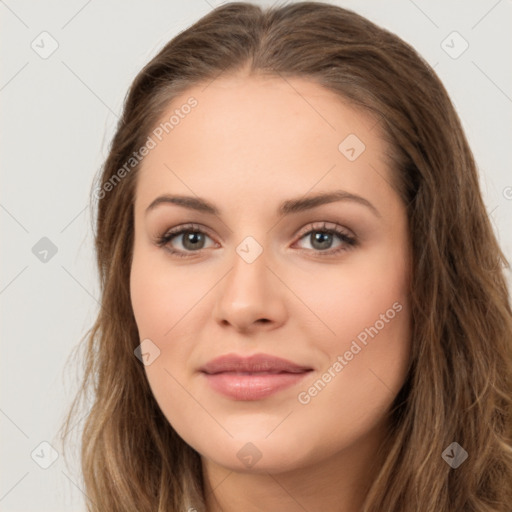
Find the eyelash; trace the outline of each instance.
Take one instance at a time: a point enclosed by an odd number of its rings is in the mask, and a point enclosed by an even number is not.
[[[322,251],[311,249],[300,249],[303,251],[312,251],[323,257],[335,256],[344,251],[350,250],[358,245],[357,239],[349,235],[339,227],[334,227],[328,228],[326,222],[322,222],[321,226],[314,225],[307,231],[300,236],[298,240],[302,239],[306,236],[316,232],[337,235],[346,246],[341,246],[335,249],[330,249]],[[164,247],[174,256],[185,258],[193,257],[192,254],[196,253],[200,253],[202,249],[195,251],[186,251],[176,250],[165,246],[174,238],[185,233],[204,234],[211,238],[209,234],[199,226],[194,224],[186,224],[173,229],[164,233],[156,238],[156,244],[160,247]]]

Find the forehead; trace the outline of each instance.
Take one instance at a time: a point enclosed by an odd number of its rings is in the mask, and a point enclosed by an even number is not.
[[[357,189],[363,182],[370,188],[373,182],[380,181],[372,169],[377,167],[382,177],[386,171],[383,167],[385,144],[379,136],[375,119],[368,113],[355,108],[337,94],[310,80],[299,78],[230,76],[219,78],[210,83],[191,87],[170,102],[159,122],[159,137],[152,135],[156,145],[144,158],[138,179],[137,196],[143,196],[146,203],[151,196],[163,191],[192,192],[205,197],[222,187],[241,197],[242,191],[252,190],[254,194],[273,194],[280,190],[287,196],[305,194],[322,180],[322,190],[343,185],[348,189]],[[189,99],[194,98],[195,106],[191,108],[185,106],[192,104]]]
[[[179,123],[172,130],[176,142],[189,137],[192,131],[203,128],[194,134],[195,138],[205,144],[209,141],[234,143],[239,140],[257,139],[267,141],[271,146],[282,147],[281,141],[297,140],[301,136],[321,138],[328,144],[341,136],[346,132],[357,133],[363,138],[375,127],[376,122],[369,113],[355,108],[339,95],[310,80],[299,78],[267,76],[233,76],[215,79],[211,82],[192,87],[172,100],[161,118],[161,124],[165,123],[177,111],[186,106],[187,100],[192,97],[197,101],[197,105],[187,114],[181,118]],[[277,141],[275,137],[277,128],[281,130]]]

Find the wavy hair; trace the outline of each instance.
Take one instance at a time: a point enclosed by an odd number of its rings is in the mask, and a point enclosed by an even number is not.
[[[168,42],[138,74],[128,92],[96,192],[95,247],[101,290],[101,307],[95,322],[81,341],[83,368],[81,384],[60,430],[65,441],[82,405],[90,395],[91,403],[81,435],[81,466],[89,511],[183,512],[189,508],[206,511],[200,456],[178,436],[157,405],[140,361],[133,354],[140,342],[130,300],[129,281],[134,235],[134,197],[138,164],[112,188],[106,185],[146,140],[172,99],[192,86],[211,82],[221,75],[235,74],[306,78],[313,81],[357,107],[376,116],[390,151],[394,186],[406,206],[413,257],[410,295],[412,320],[411,359],[407,377],[389,412],[392,427],[387,434],[383,463],[366,496],[363,512],[511,512],[512,496],[512,313],[503,269],[509,265],[496,240],[480,191],[476,165],[456,112],[441,81],[418,53],[401,39],[350,10],[322,2],[299,2],[264,9],[251,3],[237,2],[218,7]],[[455,441],[469,453],[467,460],[455,470],[442,459],[442,452]]]

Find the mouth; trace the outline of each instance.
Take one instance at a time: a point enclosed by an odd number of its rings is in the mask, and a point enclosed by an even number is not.
[[[237,401],[250,401],[261,400],[293,386],[296,385],[306,377],[313,369],[298,371],[262,371],[258,372],[230,371],[214,373],[210,373],[203,372],[207,382],[214,391],[224,396]]]
[[[260,400],[295,385],[314,369],[282,358],[267,354],[254,354],[250,356],[244,356],[236,354],[226,354],[210,361],[199,370],[213,390],[230,399],[242,401]]]

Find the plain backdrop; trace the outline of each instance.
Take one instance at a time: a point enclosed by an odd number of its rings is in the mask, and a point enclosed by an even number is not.
[[[138,71],[168,40],[221,3],[210,0],[177,1],[59,0],[47,1],[0,0],[2,62],[0,80],[2,173],[0,195],[0,219],[2,231],[0,289],[1,321],[0,476],[0,511],[85,511],[83,490],[76,451],[75,466],[66,467],[56,439],[57,429],[76,388],[78,374],[74,365],[66,365],[67,358],[97,314],[99,297],[92,242],[91,213],[88,203],[91,184],[104,160],[127,89]],[[447,0],[346,1],[330,2],[356,11],[409,41],[434,68],[446,87],[461,118],[480,170],[482,191],[488,211],[507,258],[512,258],[512,176],[511,172],[512,78],[512,2],[508,0]]]

